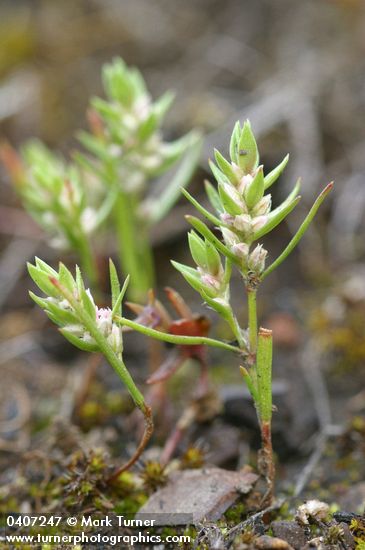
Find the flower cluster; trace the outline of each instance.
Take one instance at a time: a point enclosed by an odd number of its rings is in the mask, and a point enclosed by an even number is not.
[[[90,236],[106,221],[110,223],[117,240],[120,263],[125,274],[133,276],[130,292],[134,299],[145,299],[148,289],[154,285],[154,267],[152,249],[149,239],[149,228],[163,218],[179,198],[181,187],[187,186],[199,159],[201,138],[198,133],[192,132],[173,142],[166,143],[162,137],[161,126],[165,115],[173,100],[173,94],[167,92],[154,103],[138,69],[128,67],[120,58],[103,67],[103,81],[106,98],[93,98],[88,113],[90,132],[83,131],[78,134],[83,147],[73,152],[72,161],[67,162],[51,152],[41,142],[31,142],[23,147],[22,155],[18,155],[8,144],[0,144],[0,155],[27,210],[48,235],[50,246],[75,251],[81,266],[91,285],[96,286],[99,282],[98,263],[95,248]],[[147,182],[162,175],[176,164],[175,172],[164,181],[159,182],[158,192],[149,192]]]
[[[32,299],[46,312],[50,319],[58,325],[62,334],[75,346],[85,351],[102,351],[95,335],[95,331],[102,337],[116,354],[121,354],[123,350],[122,328],[113,321],[114,309],[97,307],[90,290],[86,289],[79,269],[77,267],[75,279],[64,264],[60,263],[58,272],[37,257],[34,265],[28,264],[29,273],[35,283],[48,297],[41,298],[30,292]]]
[[[103,83],[107,100],[96,97],[92,99],[89,111],[89,122],[92,133],[80,132],[79,138],[83,145],[93,156],[100,160],[94,165],[104,173],[103,178],[107,183],[110,179],[110,166],[117,172],[119,184],[124,192],[134,192],[143,190],[148,179],[161,175],[181,157],[191,144],[191,133],[169,144],[163,141],[160,128],[164,118],[174,99],[172,92],[167,92],[157,101],[153,102],[141,73],[135,68],[128,68],[122,59],[118,58],[103,68]]]
[[[206,181],[206,191],[210,202],[216,212],[216,216],[209,212],[184,189],[184,194],[203,215],[220,230],[223,242],[218,239],[202,221],[192,216],[187,216],[188,220],[201,237],[195,231],[191,231],[188,236],[190,249],[193,259],[197,265],[196,269],[174,262],[173,265],[178,269],[193,288],[197,290],[206,302],[224,316],[228,314],[230,266],[223,268],[220,253],[231,263],[237,265],[243,278],[247,281],[259,279],[264,270],[267,252],[260,243],[252,249],[253,243],[277,226],[293,209],[301,198],[297,194],[299,187],[299,181],[285,201],[275,209],[271,209],[271,195],[264,192],[278,179],[288,161],[288,156],[272,171],[265,176],[263,166],[259,164],[259,155],[256,142],[248,120],[241,126],[238,121],[234,127],[230,143],[230,162],[219,151],[215,150],[216,165],[210,161],[210,166],[217,183],[217,189],[210,183]]]
[[[207,182],[207,189],[208,195],[216,207],[220,222],[220,227],[225,245],[238,258],[243,269],[259,275],[264,270],[267,251],[259,244],[250,253],[250,248],[253,243],[270,231],[287,216],[296,205],[298,201],[299,182],[286,200],[277,209],[271,210],[271,195],[264,193],[278,178],[284,169],[289,159],[288,154],[275,169],[265,176],[263,166],[259,164],[259,155],[255,138],[248,120],[242,127],[238,121],[233,130],[230,145],[230,161],[224,158],[220,152],[215,149],[215,156],[216,164],[210,163],[211,168],[218,184],[218,192]]]
[[[30,141],[23,149],[21,157],[8,145],[2,147],[2,158],[12,177],[17,191],[21,198],[26,209],[50,237],[50,244],[56,248],[69,249],[77,249],[81,240],[87,235],[92,234],[104,219],[103,208],[96,209],[87,203],[84,180],[84,173],[73,163],[67,163],[60,157],[54,154],[44,145],[38,141]]]

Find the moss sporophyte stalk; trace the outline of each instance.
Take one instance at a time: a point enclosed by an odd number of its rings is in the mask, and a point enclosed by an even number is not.
[[[219,151],[215,151],[215,163],[209,163],[217,184],[205,183],[206,191],[213,211],[207,210],[184,189],[184,194],[208,223],[194,216],[186,216],[193,229],[188,233],[188,243],[195,268],[172,261],[175,267],[198,293],[208,307],[214,310],[229,325],[235,340],[234,344],[200,335],[184,335],[171,333],[162,322],[154,325],[141,315],[134,321],[123,316],[121,305],[128,281],[120,289],[118,277],[113,262],[110,266],[112,297],[112,308],[101,309],[96,306],[90,292],[86,290],[78,267],[75,279],[62,263],[57,272],[39,259],[28,269],[34,281],[47,297],[43,299],[31,294],[33,298],[59,327],[65,337],[78,347],[89,352],[100,351],[116,371],[145,417],[146,425],[144,437],[129,465],[140,455],[152,432],[151,413],[140,391],[134,383],[123,361],[123,331],[132,329],[152,338],[181,346],[212,346],[236,354],[241,363],[240,370],[254,401],[261,432],[262,445],[257,466],[267,482],[267,490],[263,498],[263,504],[269,504],[273,498],[275,471],[271,436],[272,404],[272,331],[260,327],[257,317],[257,292],[263,280],[285,260],[307,230],[321,204],[334,185],[329,183],[318,197],[296,233],[280,255],[267,266],[268,252],[259,241],[289,215],[300,200],[298,181],[289,195],[278,207],[272,209],[270,193],[265,193],[277,180],[287,164],[288,156],[273,170],[266,175],[259,159],[257,144],[249,122],[242,125],[238,121],[234,127],[230,143],[230,159],[224,158]],[[237,269],[243,282],[242,307],[247,309],[248,327],[241,327],[231,302],[231,278],[233,269]],[[162,306],[158,302],[155,309],[164,317]],[[136,313],[143,311],[143,307],[134,305]],[[211,231],[212,224],[219,233]]]

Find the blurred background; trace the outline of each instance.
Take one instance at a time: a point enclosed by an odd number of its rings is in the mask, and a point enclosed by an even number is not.
[[[363,0],[257,0],[253,3],[246,0],[62,0],[2,0],[0,7],[0,133],[16,147],[34,135],[67,155],[76,143],[75,130],[86,127],[85,113],[90,96],[102,94],[100,67],[117,55],[141,70],[154,98],[171,87],[177,95],[164,129],[167,140],[198,126],[205,135],[200,164],[190,189],[203,200],[203,179],[210,176],[206,164],[215,146],[225,153],[234,121],[250,118],[267,171],[290,152],[291,160],[281,182],[274,187],[274,203],[285,196],[299,175],[303,179],[301,207],[268,240],[271,259],[281,251],[321,189],[334,178],[336,186],[296,253],[263,285],[260,311],[263,324],[275,330],[275,401],[280,404],[276,430],[280,435],[278,453],[296,454],[306,438],[330,426],[335,428],[364,411],[365,353],[365,238],[365,6]],[[55,414],[68,416],[84,387],[82,381],[87,358],[70,350],[29,301],[25,262],[37,255],[52,263],[58,261],[57,253],[48,248],[41,233],[22,208],[2,167],[0,171],[0,356],[1,398],[0,447],[2,464],[38,445],[37,438]],[[169,268],[168,258],[189,262],[186,246],[186,225],[183,216],[190,209],[182,199],[153,235],[160,274],[159,287],[167,283],[183,291],[192,307],[201,311],[200,303],[178,274]],[[119,412],[118,392],[105,389],[114,375],[106,368],[91,394],[84,416],[74,422],[86,432],[109,421],[105,395]],[[213,356],[215,378],[222,388],[226,418],[232,418],[232,431],[243,424],[252,427],[240,400],[241,382],[237,374],[222,373],[222,358]],[[133,364],[136,360],[132,340],[129,353]],[[233,283],[238,295],[242,292],[239,279]],[[112,235],[105,251],[113,250]],[[140,381],[144,379],[143,367],[138,369]]]

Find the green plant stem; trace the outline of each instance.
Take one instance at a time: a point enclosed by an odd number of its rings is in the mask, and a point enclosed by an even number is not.
[[[136,301],[145,300],[148,289],[153,285],[149,273],[153,264],[151,260],[151,251],[148,252],[148,258],[144,259],[148,245],[146,247],[146,234],[141,240],[140,235],[141,227],[136,219],[135,202],[128,194],[120,191],[117,196],[114,208],[120,261],[124,274],[131,274],[131,284],[129,288],[129,295],[132,300]],[[142,254],[139,248],[141,243],[144,244]],[[149,267],[146,271],[146,265]]]
[[[247,352],[247,345],[243,336],[241,328],[234,313],[230,304],[230,290],[229,285],[232,273],[232,262],[230,258],[226,258],[225,262],[225,266],[224,277],[223,283],[226,287],[225,299],[229,305],[229,309],[225,318],[229,325],[242,351]]]
[[[258,335],[258,343],[256,359],[257,382],[258,388],[258,395],[259,399],[258,406],[258,410],[260,422],[271,422],[272,414],[272,331],[260,328]]]
[[[150,231],[148,223],[143,220],[139,220],[138,227],[136,227],[136,230],[139,235],[139,269],[144,270],[145,274],[146,283],[145,284],[146,291],[150,289],[154,287],[155,281],[155,272],[154,257],[149,235]],[[145,297],[148,292],[145,292]]]
[[[133,329],[141,333],[161,341],[179,345],[206,345],[223,349],[236,353],[242,353],[241,349],[237,347],[211,338],[190,336],[182,336],[165,333],[145,326],[123,317],[115,316],[114,319],[115,322]]]
[[[256,362],[257,382],[258,395],[257,410],[260,426],[262,443],[262,447],[259,454],[259,468],[261,473],[265,476],[267,483],[267,490],[263,500],[265,504],[271,504],[273,497],[275,470],[272,445],[271,430],[272,408],[272,331],[260,328],[258,335],[258,341]]]
[[[151,409],[146,403],[142,394],[135,384],[134,381],[125,365],[121,355],[115,352],[104,337],[99,331],[94,320],[90,316],[83,308],[78,301],[57,279],[50,277],[51,282],[57,287],[60,292],[69,302],[80,320],[95,341],[100,351],[115,371],[130,394],[135,404],[141,411],[144,417],[145,427],[142,438],[133,456],[121,467],[117,469],[109,479],[111,483],[124,471],[130,468],[138,459],[141,455],[152,435],[154,427]]]
[[[229,315],[226,319],[238,343],[241,350],[247,352],[247,346],[240,327],[236,317],[233,312],[231,308],[230,309]]]
[[[90,284],[93,289],[100,291],[99,286],[99,276],[98,269],[95,256],[92,251],[90,243],[86,235],[80,230],[80,235],[77,242],[78,252],[80,256],[80,260],[81,266],[83,270],[86,274]]]
[[[242,366],[240,366],[240,370],[244,379],[253,399],[255,404],[259,402],[259,397],[257,389],[255,383],[250,374],[246,368]]]
[[[252,354],[256,354],[257,342],[257,312],[256,295],[257,291],[253,289],[247,288],[248,304],[248,319],[249,339],[250,351]]]
[[[274,461],[272,443],[271,422],[262,422],[260,425],[261,433],[262,447],[259,452],[258,459],[258,465],[260,473],[265,477],[267,484],[267,489],[260,506],[265,507],[271,505],[274,495],[275,473],[275,465]]]

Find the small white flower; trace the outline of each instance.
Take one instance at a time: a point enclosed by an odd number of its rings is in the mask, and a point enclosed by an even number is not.
[[[115,352],[120,353],[123,351],[123,347],[122,332],[120,327],[119,327],[115,324],[113,324],[111,330],[111,331],[107,339],[107,340],[109,344]]]
[[[253,251],[249,256],[248,263],[249,268],[254,271],[260,273],[264,270],[265,264],[265,260],[268,252],[264,249],[262,245],[257,245],[255,249]]]
[[[242,214],[242,215],[235,216],[233,223],[234,227],[238,230],[246,234],[251,232],[253,226],[252,221],[250,216],[246,214]]]
[[[238,188],[239,193],[242,194],[243,194],[246,188],[253,180],[253,176],[250,174],[245,174],[241,179]]]
[[[95,229],[97,220],[96,212],[93,208],[89,207],[86,207],[82,213],[80,219],[81,225],[83,229],[86,234],[89,234]]]
[[[232,231],[226,228],[222,227],[221,226],[221,231],[225,244],[229,247],[239,243],[240,241],[239,237]]]
[[[136,100],[133,106],[133,112],[137,120],[141,122],[145,120],[149,115],[151,110],[151,102],[149,97],[147,96],[142,96]]]
[[[261,216],[269,213],[271,208],[271,194],[268,194],[263,197],[255,206],[252,211],[253,216]]]
[[[260,229],[265,226],[268,220],[268,217],[264,215],[260,216],[258,216],[252,219],[252,228],[254,231],[258,231]]]
[[[112,312],[110,308],[98,308],[97,306],[96,311],[96,321],[97,327],[102,334],[106,337],[109,335],[112,329]]]
[[[157,154],[155,154],[147,157],[143,159],[141,164],[145,170],[152,170],[156,169],[160,166],[161,162],[161,156]]]
[[[246,260],[249,252],[249,246],[245,243],[237,243],[239,244],[235,244],[231,247],[231,251],[238,257],[244,260]]]
[[[221,281],[216,277],[208,273],[204,272],[199,268],[197,269],[202,273],[201,276],[201,282],[208,287],[215,291],[219,291],[221,287]]]

